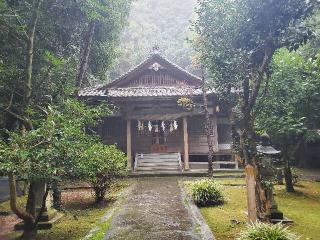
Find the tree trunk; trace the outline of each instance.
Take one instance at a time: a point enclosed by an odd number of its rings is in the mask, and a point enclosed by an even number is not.
[[[94,33],[95,33],[96,23],[95,21],[92,21],[89,25],[88,35],[87,36],[85,44],[85,48],[83,52],[83,56],[82,56],[80,65],[76,79],[76,86],[79,90],[82,86],[83,80],[85,76],[88,65],[89,56],[91,51],[92,44]]]
[[[306,142],[304,137],[302,136],[299,140],[299,141],[294,153],[296,159],[296,163],[299,167],[304,168],[307,166],[306,159]]]
[[[28,33],[27,45],[26,56],[25,79],[25,94],[24,92],[25,100],[25,105],[26,109],[29,106],[31,98],[32,92],[32,79],[33,63],[34,43],[36,27],[38,20],[39,16],[39,12],[42,1],[43,0],[38,0],[34,2],[33,11],[31,22]],[[28,126],[25,127],[28,128]]]
[[[262,184],[264,177],[261,173],[261,168],[259,165],[259,161],[257,155],[256,148],[255,133],[253,128],[252,117],[250,111],[244,111],[244,128],[240,136],[240,146],[245,163],[245,165],[252,165],[255,169],[255,179],[256,183],[255,192],[256,190],[257,211],[259,220],[264,221],[268,221],[268,213],[270,209],[271,205],[271,196],[268,189]]]
[[[20,210],[17,206],[17,201],[16,184],[16,180],[14,175],[11,171],[8,175],[9,180],[10,196],[10,205],[11,209],[18,217],[24,221],[24,231],[22,237],[22,239],[34,239],[34,234],[35,236],[36,232],[34,224],[35,219],[33,215],[26,211]],[[29,195],[28,197],[28,202],[29,200]]]
[[[63,210],[61,194],[61,191],[58,181],[54,181],[52,185],[52,189],[53,205],[54,208],[59,211]]]
[[[15,116],[27,130],[32,130],[33,126],[32,122],[29,118],[28,114],[26,113],[31,101],[32,91],[32,80],[33,62],[34,44],[36,27],[38,22],[39,17],[39,13],[42,0],[35,0],[33,4],[32,15],[28,29],[27,37],[26,41],[27,45],[26,54],[24,85],[24,97],[25,101],[22,107],[21,112],[26,116]],[[20,218],[24,221],[24,231],[21,239],[33,239],[36,233],[35,214],[35,201],[33,184],[31,182],[30,185],[29,192],[27,201],[26,212],[18,208],[16,202],[17,198],[16,189],[16,184],[15,177],[13,173],[9,173],[10,199],[10,205],[13,212]]]
[[[203,76],[203,85],[202,89],[203,93],[203,104],[205,115],[205,132],[207,137],[208,149],[208,177],[211,178],[213,177],[213,163],[214,153],[213,140],[210,132],[211,124],[210,114],[208,108],[208,102],[205,87],[205,80]]]
[[[23,233],[21,237],[22,240],[31,240],[35,239],[35,237],[37,233],[37,228],[36,228],[34,223],[24,221],[24,229]]]
[[[290,163],[290,159],[289,159],[287,147],[285,147],[283,151],[284,169],[284,174],[286,186],[286,191],[289,192],[294,192],[293,180],[291,168]]]

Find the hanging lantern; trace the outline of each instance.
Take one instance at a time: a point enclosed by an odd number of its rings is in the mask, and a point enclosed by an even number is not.
[[[155,132],[158,133],[159,131],[159,125],[157,123],[155,126]]]
[[[148,123],[148,128],[151,133],[152,130],[152,125],[150,121]]]
[[[178,125],[176,120],[174,120],[173,124],[174,130],[177,130],[178,129]]]
[[[170,125],[169,131],[172,132],[173,132],[174,129],[173,122],[171,122]]]
[[[216,107],[216,112],[219,113],[220,111],[220,106],[218,104]]]
[[[162,120],[161,127],[163,131],[164,133],[165,131],[165,122],[163,121]]]

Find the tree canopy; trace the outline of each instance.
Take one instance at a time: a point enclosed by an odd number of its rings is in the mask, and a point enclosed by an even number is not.
[[[318,7],[317,1],[285,0],[276,1],[270,0],[250,0],[238,1],[228,0],[224,1],[214,0],[204,0],[199,2],[197,10],[198,18],[194,24],[194,30],[199,34],[195,44],[196,48],[199,53],[201,62],[208,73],[207,81],[208,85],[216,90],[221,100],[225,101],[232,109],[232,115],[237,137],[234,138],[238,156],[243,159],[246,165],[254,165],[256,173],[256,190],[258,214],[259,219],[266,219],[272,197],[262,173],[264,167],[259,160],[256,150],[255,112],[260,96],[262,85],[266,85],[272,70],[270,64],[275,53],[281,48],[285,47],[294,51],[307,42],[314,34],[308,25],[308,21]]]

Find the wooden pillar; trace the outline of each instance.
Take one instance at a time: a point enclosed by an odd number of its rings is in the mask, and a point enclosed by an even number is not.
[[[251,225],[251,223],[255,223],[257,220],[257,213],[256,202],[255,187],[256,183],[255,182],[255,178],[254,167],[251,165],[247,165],[245,169],[246,175],[247,196],[248,214],[248,221]]]
[[[188,125],[187,118],[185,117],[183,117],[183,132],[184,148],[184,164],[185,170],[189,170],[189,155],[188,138]]]
[[[131,127],[131,120],[127,120],[127,159],[128,157],[127,168],[130,170],[132,170],[132,144]]]

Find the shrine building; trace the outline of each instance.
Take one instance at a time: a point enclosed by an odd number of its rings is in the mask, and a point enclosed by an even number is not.
[[[110,83],[83,89],[79,91],[79,98],[93,104],[98,104],[103,101],[115,107],[113,114],[104,118],[98,126],[98,130],[105,144],[115,144],[128,155],[128,168],[134,172],[148,173],[157,172],[207,171],[208,165],[207,157],[208,153],[207,137],[204,128],[205,118],[203,108],[202,79],[181,68],[158,53],[154,53],[139,65]],[[213,140],[215,156],[214,169],[233,169],[239,168],[232,154],[231,127],[228,116],[223,107],[217,103],[217,98],[214,92],[207,93],[209,111],[211,116],[210,133]],[[183,97],[191,99],[195,107],[188,109],[179,105],[177,101]]]

